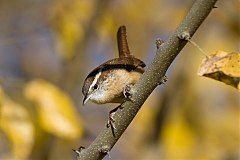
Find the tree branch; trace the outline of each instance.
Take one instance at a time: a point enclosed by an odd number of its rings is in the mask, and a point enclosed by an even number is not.
[[[166,72],[170,65],[179,53],[186,44],[188,42],[184,39],[186,35],[193,36],[193,35],[213,8],[217,0],[196,0],[189,12],[185,18],[172,36],[163,44],[158,48],[156,55],[151,63],[143,75],[133,88],[134,93],[133,97],[134,102],[127,101],[122,105],[124,109],[118,110],[115,116],[116,134],[115,138],[112,133],[110,128],[104,128],[102,132],[98,136],[88,148],[82,150],[78,155],[78,160],[98,160],[104,158],[124,132],[135,116],[145,101],[151,93],[161,82]]]

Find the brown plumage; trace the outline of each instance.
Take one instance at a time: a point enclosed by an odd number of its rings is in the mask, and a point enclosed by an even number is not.
[[[85,80],[82,90],[82,91],[85,96],[84,103],[89,99],[89,95],[93,93],[94,91],[94,83],[98,84],[102,84],[106,85],[104,89],[109,91],[111,91],[110,86],[109,88],[110,84],[117,86],[116,85],[118,84],[117,80],[121,78],[127,82],[125,82],[120,85],[122,85],[135,84],[136,82],[144,71],[145,63],[139,59],[136,58],[132,55],[130,53],[127,41],[126,31],[126,27],[124,26],[120,26],[117,33],[118,48],[119,54],[119,58],[115,58],[107,61],[96,68],[90,72],[90,73]],[[119,92],[114,95],[116,96],[114,101],[114,96],[111,100],[111,98],[114,94],[110,94],[108,98],[106,97],[104,98],[109,100],[103,100],[102,98],[102,102],[98,97],[99,101],[95,101],[97,103],[107,103],[118,102],[120,101],[116,99],[122,98],[122,96],[123,86],[119,86],[118,90],[115,92]],[[115,79],[115,82],[108,83],[105,83],[107,78],[110,76],[113,77],[114,73],[118,79]],[[92,97],[91,101],[92,100],[94,101]]]
[[[130,55],[130,53],[128,45],[126,31],[126,27],[124,26],[120,26],[117,33],[118,48],[119,54],[119,58],[125,57],[129,57]]]

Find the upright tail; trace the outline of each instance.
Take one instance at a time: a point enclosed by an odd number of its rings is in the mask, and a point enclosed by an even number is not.
[[[120,26],[117,33],[118,48],[119,54],[119,58],[128,57],[130,57],[130,53],[127,40],[126,30],[126,26],[122,25],[124,26]]]

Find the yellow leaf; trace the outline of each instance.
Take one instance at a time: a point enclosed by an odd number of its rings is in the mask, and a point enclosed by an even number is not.
[[[9,154],[10,155],[5,155],[3,156],[7,159],[27,159],[31,153],[34,142],[34,126],[31,121],[31,119],[28,112],[25,108],[25,107],[6,96],[0,88],[1,96],[0,121],[0,127],[2,130],[6,135],[10,141],[12,145],[11,146],[12,152],[7,154]]]
[[[220,81],[232,86],[240,90],[240,83],[239,85],[240,77],[240,53],[235,52],[227,53],[229,52],[220,51],[216,51],[202,61],[202,63],[199,68],[198,75],[203,76],[204,76]]]
[[[25,89],[25,93],[26,97],[37,104],[37,109],[39,122],[43,129],[48,132],[62,138],[73,139],[79,138],[83,132],[82,123],[78,116],[72,101],[68,95],[63,91],[52,84],[43,80],[34,80],[26,85]]]

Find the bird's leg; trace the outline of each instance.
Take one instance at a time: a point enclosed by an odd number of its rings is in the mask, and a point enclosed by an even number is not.
[[[115,137],[115,133],[114,130],[116,130],[115,124],[114,123],[115,121],[114,116],[117,110],[122,108],[122,104],[121,104],[109,112],[109,117],[107,125],[107,128],[111,127],[112,132],[114,137]]]
[[[114,137],[115,137],[115,133],[114,130],[116,130],[115,124],[114,123],[115,121],[114,116],[116,112],[118,109],[122,109],[122,104],[121,104],[109,112],[109,117],[107,125],[108,129],[110,126],[112,131]],[[124,89],[123,94],[126,99],[126,100],[130,100],[130,101],[134,102],[134,99],[133,101],[132,96],[134,92],[132,89],[133,85],[134,86],[133,84],[128,84],[130,85],[126,85]]]

